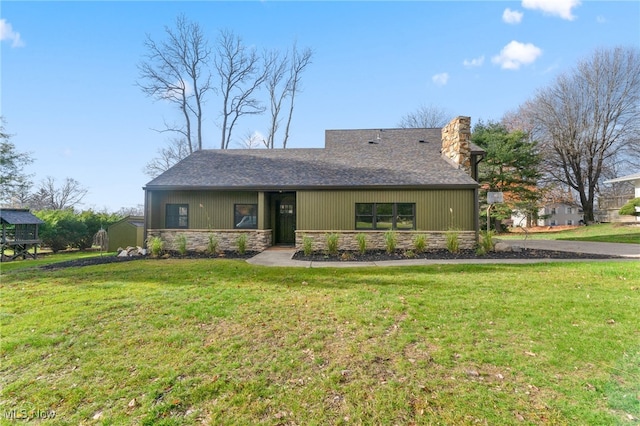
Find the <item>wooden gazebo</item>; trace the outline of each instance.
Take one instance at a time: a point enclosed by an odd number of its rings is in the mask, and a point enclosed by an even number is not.
[[[37,256],[37,248],[41,241],[38,236],[38,226],[44,222],[35,216],[27,209],[0,209],[0,221],[2,228],[0,261],[13,260],[19,257],[25,259],[29,256],[35,259]],[[5,256],[5,250],[9,249],[13,252],[10,256]],[[33,252],[29,251],[33,248]]]

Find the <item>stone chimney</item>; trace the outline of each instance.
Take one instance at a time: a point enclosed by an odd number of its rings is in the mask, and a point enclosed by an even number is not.
[[[442,145],[441,154],[449,161],[459,168],[464,170],[470,175],[472,175],[471,153],[470,145],[471,133],[471,121],[470,117],[458,116],[446,125],[442,130]]]

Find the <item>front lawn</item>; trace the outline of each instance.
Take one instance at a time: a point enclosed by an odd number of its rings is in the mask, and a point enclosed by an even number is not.
[[[232,260],[168,260],[148,260],[51,271],[20,269],[3,273],[1,280],[0,409],[5,417],[25,417],[51,424],[319,424],[581,424],[586,425],[633,424],[640,416],[640,301],[640,263],[614,262],[520,265],[454,265],[396,268],[264,268]]]
[[[583,226],[568,230],[553,232],[553,227],[550,227],[552,232],[530,232],[526,234],[520,231],[509,234],[501,234],[499,238],[514,239],[538,239],[561,240],[580,241],[603,242],[640,244],[640,225],[631,225],[612,223],[605,223],[601,224],[595,224],[587,226]]]

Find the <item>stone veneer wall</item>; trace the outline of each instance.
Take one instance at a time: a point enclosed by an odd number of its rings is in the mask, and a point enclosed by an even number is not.
[[[248,234],[246,251],[263,251],[271,246],[272,234],[272,230],[221,230],[163,229],[150,229],[147,233],[147,238],[158,237],[162,238],[165,242],[165,249],[172,250],[176,250],[177,246],[175,240],[178,235],[186,236],[187,250],[203,252],[207,250],[210,235],[213,234],[217,238],[218,244],[218,250],[225,251],[233,251],[237,250],[237,240],[240,234]]]
[[[296,247],[299,251],[303,249],[303,240],[304,236],[311,237],[313,241],[312,248],[315,251],[323,251],[327,249],[326,238],[327,234],[336,232],[339,236],[338,250],[357,251],[359,248],[356,236],[361,233],[366,235],[366,243],[367,250],[385,249],[384,231],[296,231]],[[397,249],[403,250],[414,249],[413,237],[418,234],[423,234],[427,236],[427,249],[446,249],[446,236],[447,232],[441,231],[396,231],[397,239]],[[460,249],[475,249],[477,241],[475,231],[458,231]]]
[[[459,116],[455,118],[442,129],[442,155],[457,165],[471,175],[471,155],[470,150],[471,128],[471,122],[470,117]]]

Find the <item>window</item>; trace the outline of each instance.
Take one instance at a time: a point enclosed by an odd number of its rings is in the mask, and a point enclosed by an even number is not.
[[[355,219],[356,225],[356,229],[383,229],[408,230],[415,229],[415,204],[411,203],[356,203],[355,209],[356,215]]]
[[[188,228],[188,204],[166,204],[166,228]]]
[[[257,204],[234,204],[234,223],[236,229],[257,229]]]
[[[566,224],[569,225],[573,225],[573,220],[570,220],[570,219],[566,221]]]
[[[556,207],[552,207],[551,210],[551,214],[553,215],[557,214],[557,209]]]
[[[574,212],[573,213],[573,208],[571,207],[566,207],[566,211],[565,209],[566,214],[573,214]]]

